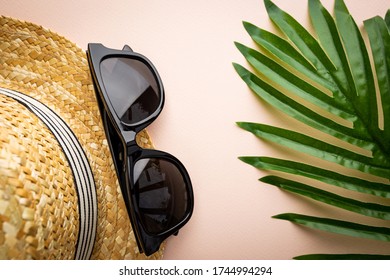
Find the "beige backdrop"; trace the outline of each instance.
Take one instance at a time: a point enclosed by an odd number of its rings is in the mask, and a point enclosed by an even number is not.
[[[150,126],[149,131],[156,147],[176,155],[188,168],[193,181],[196,203],[193,218],[177,237],[170,237],[165,254],[165,259],[289,259],[296,255],[310,253],[376,252],[389,253],[390,246],[376,241],[361,242],[355,239],[317,232],[292,225],[288,222],[271,219],[272,215],[285,212],[318,213],[318,207],[257,181],[264,173],[239,161],[237,157],[241,155],[279,155],[279,150],[262,142],[246,132],[236,127],[235,121],[254,121],[286,126],[295,124],[285,119],[273,116],[271,111],[262,106],[234,71],[232,61],[246,64],[233,42],[237,41],[252,46],[252,42],[241,24],[244,19],[269,30],[273,30],[261,0],[115,0],[107,1],[85,0],[48,1],[38,0],[0,0],[0,11],[3,15],[34,22],[63,35],[85,49],[88,42],[100,42],[108,47],[121,48],[126,42],[135,50],[150,58],[158,69],[164,83],[166,92],[166,105],[160,117]],[[377,15],[383,16],[390,5],[389,0],[346,0],[346,4],[360,27],[364,19]],[[274,0],[276,4],[286,10],[302,23],[308,26],[307,0]],[[332,11],[334,0],[322,0],[323,4]]]

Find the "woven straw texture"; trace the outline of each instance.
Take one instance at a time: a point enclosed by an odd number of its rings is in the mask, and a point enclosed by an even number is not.
[[[98,206],[98,226],[92,259],[146,259],[145,255],[139,253],[119,187],[96,101],[85,52],[67,39],[40,26],[6,17],[0,17],[0,87],[21,92],[42,102],[59,115],[68,125],[77,137],[91,165],[97,190]],[[37,117],[20,103],[9,97],[0,95],[0,259],[74,259],[79,226],[77,196],[71,171],[64,154],[53,135]],[[137,138],[139,145],[145,148],[152,148],[152,143],[146,131],[142,131]],[[161,259],[164,248],[148,258]]]

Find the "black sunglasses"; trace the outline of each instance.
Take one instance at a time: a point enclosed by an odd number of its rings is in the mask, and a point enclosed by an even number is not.
[[[171,235],[177,235],[179,229],[187,223],[193,213],[193,193],[190,178],[183,164],[175,157],[165,152],[140,148],[136,142],[136,134],[150,124],[159,114],[163,108],[164,98],[164,92],[162,82],[155,68],[147,58],[132,51],[130,47],[126,46],[121,50],[108,49],[101,44],[88,44],[87,54],[99,107],[109,145],[114,161],[119,182],[140,252],[149,255],[157,251],[164,240]]]

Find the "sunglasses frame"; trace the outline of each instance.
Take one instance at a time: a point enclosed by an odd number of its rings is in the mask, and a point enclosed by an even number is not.
[[[107,48],[101,44],[93,43],[88,43],[87,55],[99,109],[103,122],[106,136],[113,159],[119,182],[127,210],[137,243],[140,252],[150,255],[158,250],[162,242],[168,237],[172,235],[177,235],[178,231],[186,224],[192,215],[194,204],[194,199],[191,181],[188,173],[184,166],[177,158],[170,154],[162,151],[141,148],[136,142],[136,134],[153,122],[159,116],[164,104],[164,91],[161,79],[156,69],[150,61],[144,56],[134,52],[126,45],[122,50],[118,50]],[[133,176],[135,163],[139,160],[147,158],[153,158],[162,159],[169,162],[175,166],[181,174],[186,185],[188,208],[182,220],[174,226],[162,232],[156,234],[148,233],[145,229],[141,221],[140,212],[136,202],[136,192],[134,188]],[[160,102],[155,112],[143,120],[133,124],[128,124],[121,121],[115,112],[108,95],[105,89],[100,70],[100,63],[107,58],[128,58],[138,60],[148,67],[155,78],[157,83],[160,95]],[[113,144],[110,136],[113,131],[122,143],[124,155],[122,155],[128,159],[123,161],[122,171],[117,160],[119,155],[115,154]]]

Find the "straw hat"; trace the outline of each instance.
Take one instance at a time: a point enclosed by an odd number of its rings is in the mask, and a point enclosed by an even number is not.
[[[85,52],[65,38],[34,24],[5,17],[0,17],[0,259],[72,259],[76,258],[107,259],[145,259],[144,255],[139,253],[119,187],[96,101]],[[151,148],[152,144],[147,132],[144,131],[138,135],[138,144],[145,148]],[[163,248],[149,258],[161,259]]]

